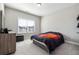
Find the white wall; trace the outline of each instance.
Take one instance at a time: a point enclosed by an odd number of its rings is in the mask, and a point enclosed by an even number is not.
[[[2,15],[1,4],[0,5],[0,30],[2,27]]]
[[[79,28],[76,27],[78,22],[76,19],[79,14],[79,5],[76,5],[68,8],[66,8],[64,9],[51,14],[51,15],[46,16],[42,17],[42,18],[41,22],[42,20],[41,27],[41,32],[53,31],[62,33],[63,34],[65,39],[74,41],[79,42],[79,33],[76,32],[79,32]]]
[[[4,4],[2,3],[0,3],[0,10],[2,13],[1,18],[2,16],[2,28],[4,28]]]
[[[0,4],[0,10],[4,9],[3,8],[3,4],[1,2]]]
[[[40,33],[40,24],[41,20],[40,17],[26,13],[22,12],[23,11],[16,10],[11,8],[5,7],[5,28],[11,29],[12,31],[17,33],[18,31],[18,18],[23,18],[27,20],[30,19],[30,20],[34,20],[36,24],[35,29],[35,33],[34,34]],[[23,33],[27,39],[29,36],[29,39],[31,34],[25,34]]]

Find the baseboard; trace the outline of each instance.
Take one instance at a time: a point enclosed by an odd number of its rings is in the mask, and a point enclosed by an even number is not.
[[[66,40],[64,41],[67,43],[74,44],[75,45],[79,45],[79,43],[77,42]]]

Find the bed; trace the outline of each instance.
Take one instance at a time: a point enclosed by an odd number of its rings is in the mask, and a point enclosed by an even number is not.
[[[33,40],[33,43],[38,46],[45,50],[46,51],[50,54],[51,54],[51,52],[57,48],[59,46],[64,43],[64,38],[62,34],[58,32],[47,32],[43,33],[34,35],[31,36],[31,40]],[[53,36],[52,37],[52,35],[53,35]]]

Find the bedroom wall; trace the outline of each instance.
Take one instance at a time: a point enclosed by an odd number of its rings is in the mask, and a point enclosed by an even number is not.
[[[2,11],[0,11],[0,30],[2,27]]]
[[[13,33],[14,32],[17,33],[18,31],[18,18],[23,18],[27,20],[30,19],[30,20],[34,20],[36,24],[35,28],[35,32],[31,34],[32,33],[20,33],[24,35],[26,39],[31,37],[30,36],[30,35],[40,33],[40,26],[41,20],[39,16],[37,16],[24,12],[8,7],[5,7],[5,28],[11,29]]]
[[[2,7],[0,2],[0,30],[2,27]]]
[[[4,4],[2,3],[0,3],[0,9],[1,13],[0,16],[2,17],[0,17],[2,20],[1,19],[2,23],[2,26],[0,27],[4,28]]]
[[[75,5],[71,7],[66,8],[58,11],[47,16],[42,17],[41,24],[41,32],[53,31],[62,33],[64,36],[65,40],[76,41],[74,42],[79,42],[79,33],[76,32],[79,32],[79,28],[76,27],[78,22],[76,19],[79,14],[79,4],[78,4],[76,5]]]

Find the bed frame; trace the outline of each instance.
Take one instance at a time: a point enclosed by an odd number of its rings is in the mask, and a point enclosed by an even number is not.
[[[45,46],[47,45],[42,42],[38,41],[35,39],[33,39],[33,43],[38,46],[40,47],[50,54],[51,54],[47,46]]]

